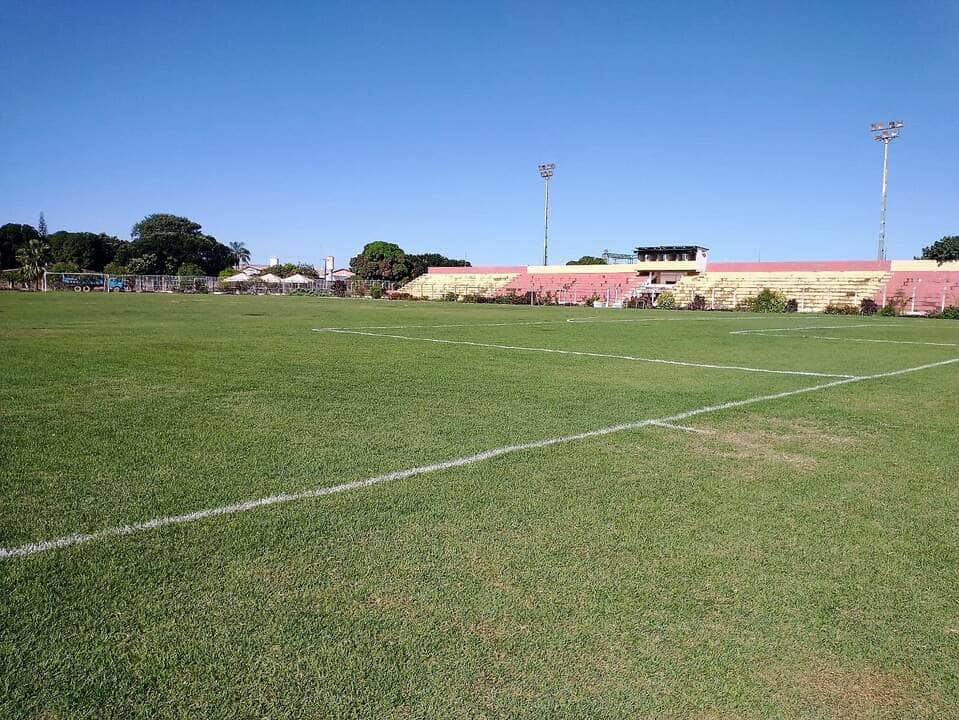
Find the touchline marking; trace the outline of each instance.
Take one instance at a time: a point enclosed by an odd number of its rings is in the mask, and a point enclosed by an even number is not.
[[[678,366],[797,376],[839,378],[847,379],[857,377],[853,375],[749,367],[711,364],[623,355],[556,349],[505,345],[459,340],[420,337],[342,329],[314,329],[315,332],[327,332],[414,341],[528,352],[537,352],[566,355],[605,358]]]
[[[629,422],[571,435],[500,447],[450,460],[393,472],[361,480],[296,493],[275,495],[181,515],[170,516],[104,529],[90,533],[80,533],[49,540],[44,540],[10,548],[0,548],[0,560],[32,555],[98,540],[130,535],[163,527],[194,522],[208,518],[245,512],[269,506],[325,496],[434,472],[473,464],[513,453],[598,437],[655,425],[673,424],[691,417],[823,390],[847,384],[902,375],[947,365],[959,362],[959,357],[939,362],[871,375],[846,378],[812,386],[708,406],[664,417]]]
[[[762,333],[762,335],[770,337],[797,338],[802,338],[826,340],[832,340],[846,342],[880,343],[918,345],[928,346],[951,347],[959,347],[959,343],[945,343],[918,341],[905,341],[882,339],[852,338],[832,336],[828,336],[801,334],[767,333]]]
[[[747,334],[760,334],[780,332],[792,332],[805,330],[824,329],[839,329],[869,327],[905,327],[905,324],[887,323],[865,323],[863,324],[852,324],[821,326],[806,326],[783,328],[771,328],[749,329],[730,331],[730,334],[736,335]]]
[[[711,432],[704,429],[690,426],[680,425],[663,421],[656,421],[649,424],[655,426],[670,429],[693,433],[704,434],[711,434]]]
[[[638,318],[604,319],[599,316],[590,316],[582,318],[575,317],[555,320],[531,321],[517,321],[486,323],[427,324],[405,325],[371,326],[335,327],[313,328],[314,331],[345,331],[413,329],[427,328],[431,329],[473,327],[494,327],[540,325],[571,323],[613,324],[618,323],[673,322],[716,322],[731,321],[738,322],[749,321],[770,320],[762,316],[740,317],[701,317],[645,316]]]

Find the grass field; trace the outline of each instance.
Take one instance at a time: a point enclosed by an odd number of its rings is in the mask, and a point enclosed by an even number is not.
[[[0,718],[301,718],[446,717],[959,718],[959,362],[959,323],[915,319],[622,311],[274,297],[26,295],[0,294]],[[228,506],[231,512],[202,517],[184,515]],[[235,503],[273,497],[255,510]],[[426,467],[458,458],[455,468]]]

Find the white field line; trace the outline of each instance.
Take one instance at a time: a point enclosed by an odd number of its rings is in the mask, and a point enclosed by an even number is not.
[[[598,437],[655,425],[670,425],[688,418],[827,389],[847,384],[902,375],[947,365],[959,362],[959,357],[939,362],[871,375],[846,378],[812,386],[712,405],[663,417],[629,422],[580,433],[500,447],[457,458],[389,473],[361,480],[289,494],[281,494],[193,512],[181,515],[161,517],[86,533],[80,533],[53,539],[39,541],[11,548],[0,548],[0,559],[21,557],[104,539],[135,534],[167,526],[190,523],[209,518],[245,512],[269,506],[325,496],[425,474],[473,464],[513,453]]]
[[[663,422],[656,421],[649,424],[655,426],[675,430],[683,431],[692,433],[707,434],[711,434],[710,431],[700,428],[690,426],[680,425],[673,423],[663,421]]]
[[[768,333],[762,333],[761,336],[771,337],[794,338],[802,338],[839,341],[846,342],[873,343],[881,343],[907,345],[916,345],[946,347],[959,347],[959,343],[947,343],[916,341],[906,341],[882,339],[852,338],[843,337],[802,334]]]
[[[604,319],[599,316],[592,316],[580,318],[576,317],[554,320],[532,321],[515,321],[488,323],[425,324],[405,325],[333,327],[315,328],[316,331],[379,330],[390,330],[427,328],[431,329],[473,327],[492,327],[581,323],[607,324],[624,323],[668,322],[755,321],[770,319],[762,316],[742,317],[733,317],[731,312],[729,317],[669,317],[665,316],[659,317],[646,316],[638,318]]]
[[[518,346],[470,341],[420,337],[342,329],[318,329],[314,332],[325,332],[412,341],[526,352],[536,352],[576,356],[606,358],[666,365],[747,372],[797,376],[835,378],[847,378],[859,377],[853,375],[791,370],[785,370],[740,366],[712,364],[624,355],[546,348]]]
[[[740,330],[730,331],[730,334],[736,335],[749,334],[761,334],[779,332],[793,332],[805,330],[836,329],[871,327],[904,327],[904,324],[888,323],[861,323],[859,324],[829,325],[821,325],[779,328],[744,329]]]

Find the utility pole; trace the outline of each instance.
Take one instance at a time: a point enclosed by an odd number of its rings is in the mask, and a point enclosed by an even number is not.
[[[549,182],[554,173],[555,163],[546,163],[538,166],[540,176],[544,179],[545,183],[544,225],[544,241],[543,262],[544,266],[548,264],[548,243],[549,221]]]
[[[886,259],[886,245],[885,234],[887,198],[888,154],[890,142],[898,136],[904,125],[902,121],[891,121],[887,123],[874,123],[869,127],[875,141],[883,143],[883,165],[881,195],[881,206],[880,227],[878,249],[878,259],[881,261]]]

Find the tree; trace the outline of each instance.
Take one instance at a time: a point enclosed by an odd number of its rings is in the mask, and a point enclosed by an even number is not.
[[[248,264],[251,258],[251,252],[245,246],[243,242],[234,241],[229,243],[229,247],[232,253],[234,262],[238,268],[242,268],[243,264]]]
[[[41,240],[46,241],[48,233],[44,214],[41,210],[39,217],[37,231]]]
[[[468,261],[448,258],[440,254],[434,253],[423,253],[425,254],[406,255],[406,262],[409,273],[409,279],[413,279],[427,272],[429,267],[470,267],[471,265]]]
[[[381,241],[377,241],[366,244],[359,254],[350,260],[350,269],[362,280],[391,281],[401,282],[409,279],[409,271],[406,254],[398,245]]]
[[[57,231],[48,237],[47,241],[50,246],[53,260],[59,263],[73,263],[86,270],[101,272],[107,264],[111,263],[120,249],[121,242],[118,238],[101,233]]]
[[[607,263],[603,258],[599,257],[585,255],[577,260],[567,261],[566,266],[575,265],[606,265]]]
[[[184,263],[179,266],[176,275],[179,276],[187,276],[192,277],[205,275],[203,269],[198,265],[194,263]]]
[[[36,238],[30,240],[16,251],[16,258],[20,265],[23,277],[29,281],[34,281],[35,285],[39,290],[39,281],[48,262],[50,249],[48,245],[40,239]]]
[[[151,214],[132,227],[131,235],[132,242],[125,246],[117,260],[129,265],[132,271],[134,264],[133,259],[140,259],[139,272],[150,274],[174,274],[183,263],[194,263],[203,269],[205,275],[216,275],[221,270],[229,266],[233,258],[231,249],[210,236],[201,232],[203,226],[187,218],[168,214]]]
[[[11,269],[17,266],[16,251],[24,246],[32,239],[39,239],[39,235],[36,229],[27,224],[8,223],[0,227],[0,269]]]
[[[945,236],[931,246],[923,248],[922,255],[922,259],[936,260],[940,265],[948,261],[959,261],[959,236]]]

